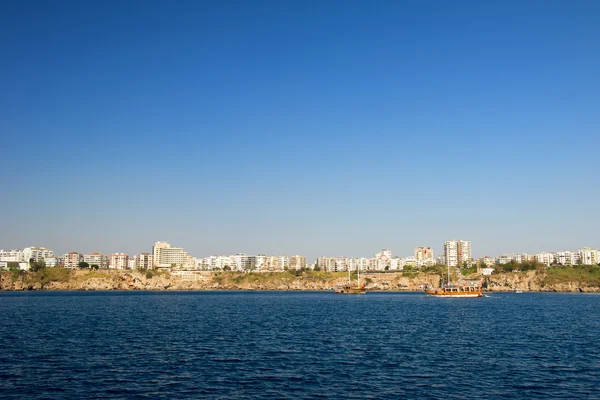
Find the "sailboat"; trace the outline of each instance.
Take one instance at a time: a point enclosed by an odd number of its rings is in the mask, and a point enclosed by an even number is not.
[[[481,284],[477,285],[450,285],[450,268],[448,265],[448,272],[447,283],[440,288],[430,288],[425,290],[426,294],[435,297],[450,297],[463,298],[480,297],[484,297],[482,290]]]
[[[339,287],[335,289],[335,293],[340,294],[366,294],[366,289],[364,285],[362,287],[360,284],[360,268],[357,268],[358,274],[357,286],[352,285],[350,271],[348,268],[348,284]]]

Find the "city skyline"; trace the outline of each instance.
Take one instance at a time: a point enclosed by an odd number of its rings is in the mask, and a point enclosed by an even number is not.
[[[433,246],[436,255],[444,252],[440,244],[451,238],[468,238],[476,244],[473,256],[538,252],[547,249],[593,247],[599,242],[600,217],[595,200],[600,194],[598,179],[600,59],[595,38],[600,37],[599,2],[527,2],[377,3],[355,1],[322,3],[287,2],[173,4],[156,1],[106,5],[58,0],[35,8],[24,2],[7,1],[0,16],[0,38],[4,56],[0,101],[5,115],[0,121],[3,148],[0,244],[6,249],[42,244],[61,251],[133,253],[162,237],[195,254],[275,253],[301,254],[313,259],[325,254],[362,255],[383,247],[408,255],[416,246]]]
[[[469,266],[481,262],[487,265],[505,264],[511,261],[521,262],[536,261],[549,266],[555,264],[561,265],[596,264],[600,263],[600,251],[595,248],[584,246],[575,250],[543,251],[532,253],[522,253],[516,252],[476,257],[472,255],[472,242],[463,240],[446,240],[444,244],[444,252],[436,256],[432,247],[421,246],[414,248],[414,255],[394,255],[390,249],[383,249],[370,257],[351,255],[322,255],[313,260],[301,254],[239,253],[202,255],[191,255],[185,249],[164,241],[158,241],[154,243],[150,252],[118,253],[88,253],[77,251],[65,253],[53,252],[50,248],[30,246],[20,249],[0,249],[0,264],[6,268],[6,262],[22,262],[24,266],[27,260],[38,262],[43,261],[50,267],[62,265],[74,268],[81,262],[106,268],[122,269],[167,268],[174,266],[195,269],[214,269],[215,265],[221,266],[235,262],[238,266],[246,263],[250,266],[256,262],[259,266],[276,265],[275,270],[283,270],[286,265],[320,266],[326,265],[325,270],[334,271],[356,268],[367,270],[402,270],[405,265],[412,265],[420,268],[435,265],[447,265],[451,267]],[[237,268],[243,270],[247,268]]]

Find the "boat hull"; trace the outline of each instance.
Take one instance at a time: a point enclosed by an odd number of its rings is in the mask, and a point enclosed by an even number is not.
[[[478,287],[449,287],[451,288],[429,289],[424,292],[430,296],[434,297],[457,298],[470,298],[483,297],[482,289]]]
[[[476,293],[474,294],[471,293],[467,294],[439,294],[427,293],[429,296],[434,297],[456,298],[470,298],[483,297],[483,294]]]
[[[358,294],[358,295],[367,293],[366,292],[366,289],[360,288],[342,288],[335,290],[335,293],[340,294]]]

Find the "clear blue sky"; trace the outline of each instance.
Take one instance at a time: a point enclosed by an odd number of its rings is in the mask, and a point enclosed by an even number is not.
[[[368,256],[385,247],[396,255],[409,256],[417,245],[433,246],[439,256],[444,239],[472,240],[474,256],[600,246],[600,161],[600,2],[593,1],[342,1],[96,1],[4,1],[0,13],[0,135],[1,139],[0,248],[47,246],[58,252],[149,252],[154,241],[162,239],[183,247],[193,255],[245,253]]]

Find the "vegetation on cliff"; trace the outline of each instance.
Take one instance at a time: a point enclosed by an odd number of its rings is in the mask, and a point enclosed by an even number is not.
[[[336,285],[346,283],[349,275],[345,272],[328,272],[307,270],[263,273],[226,271],[216,272],[200,272],[191,279],[165,271],[151,270],[132,271],[122,270],[106,270],[82,269],[70,270],[60,267],[41,267],[34,271],[27,272],[16,269],[0,272],[0,289],[5,290],[195,290],[327,290]],[[486,277],[486,286],[491,290],[511,290],[516,287],[534,291],[600,291],[600,266],[585,266],[540,268],[536,264],[531,268],[514,272],[513,264],[506,269],[513,272],[501,272]],[[382,272],[361,274],[361,283],[373,290],[420,290],[424,285],[439,286],[441,278],[446,278],[447,271],[445,267],[435,266],[422,271],[410,270],[402,272]],[[471,279],[477,279],[482,276],[466,269],[461,269],[461,276]],[[455,269],[451,271],[451,281],[455,281],[458,277]],[[358,277],[353,273],[350,278],[355,283]]]
[[[554,267],[546,270],[541,281],[542,285],[548,287],[563,284],[573,283],[579,286],[596,287],[600,287],[600,266],[582,265],[570,267]]]

